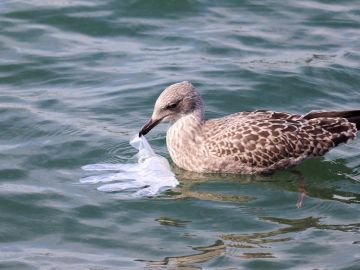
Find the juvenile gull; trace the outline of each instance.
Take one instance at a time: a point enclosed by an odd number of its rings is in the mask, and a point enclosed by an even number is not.
[[[312,112],[302,115],[262,110],[241,112],[215,119],[205,120],[202,99],[191,83],[185,81],[168,86],[157,99],[152,116],[140,131],[139,136],[145,135],[162,120],[170,121],[171,125],[167,131],[166,140],[170,156],[177,166],[186,170],[203,173],[242,173],[246,174],[261,173],[266,173],[285,168],[295,165],[308,158],[323,155],[331,149],[339,144],[355,138],[357,130],[360,126],[360,110],[332,112]]]

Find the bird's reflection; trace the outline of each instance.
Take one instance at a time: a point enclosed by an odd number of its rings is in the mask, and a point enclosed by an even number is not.
[[[202,174],[183,170],[175,166],[174,165],[173,170],[179,179],[181,184],[176,188],[172,190],[173,194],[170,198],[175,199],[194,198],[202,200],[206,200],[224,202],[247,202],[255,199],[255,197],[246,195],[242,195],[226,194],[204,191],[193,190],[195,186],[200,184],[215,181],[233,182],[244,183],[249,183],[259,181],[269,181],[264,176],[254,175],[244,175],[222,174]]]
[[[291,169],[273,174],[269,175],[244,175],[222,174],[201,174],[183,170],[174,166],[173,169],[181,183],[177,188],[173,189],[169,198],[174,199],[194,198],[202,200],[206,200],[224,202],[248,202],[257,198],[253,195],[241,194],[224,194],[220,192],[216,192],[200,191],[194,187],[204,183],[216,182],[245,184],[258,183],[271,186],[278,189],[287,191],[294,192],[294,208],[300,208],[304,205],[305,197],[307,196],[315,198],[330,200],[337,200],[346,203],[360,203],[360,194],[355,192],[337,189],[336,186],[326,187],[320,183],[331,180],[335,181],[347,178],[351,181],[347,173],[338,173],[334,174],[334,170],[345,172],[350,171],[346,166],[340,163],[336,164],[328,162],[323,162],[319,160],[316,162],[313,161],[310,168],[308,167],[309,171],[305,170]],[[318,172],[323,172],[320,178]],[[303,171],[308,175],[306,176]]]
[[[348,174],[349,169],[344,164],[319,161],[314,163],[314,161],[298,170],[290,170],[270,175],[251,175],[201,174],[185,171],[175,167],[174,170],[181,183],[167,198],[174,199],[191,198],[221,202],[233,202],[246,203],[257,199],[254,195],[241,194],[231,195],[213,191],[201,191],[197,186],[211,181],[222,182],[238,183],[242,186],[256,182],[261,185],[270,185],[281,190],[289,191],[294,193],[294,209],[306,205],[305,196],[326,200],[336,200],[346,203],[360,203],[360,194],[355,191],[340,190],[335,184],[325,185],[330,179],[334,182],[343,180]],[[321,218],[311,216],[298,219],[291,219],[269,216],[257,218],[261,220],[281,225],[281,228],[269,231],[242,234],[226,233],[219,234],[214,243],[208,246],[197,247],[193,248],[195,253],[183,256],[171,256],[159,261],[148,262],[148,267],[155,269],[164,267],[172,269],[202,269],[202,264],[223,256],[234,256],[241,259],[276,258],[278,254],[270,248],[276,243],[289,242],[296,238],[298,233],[313,228],[321,230],[334,230],[344,232],[360,232],[360,223],[344,224],[322,224]],[[167,218],[162,218],[157,220],[162,225],[184,226],[185,223]],[[355,240],[352,244],[359,244]]]
[[[237,202],[242,203],[251,201],[256,199],[256,197],[251,195],[241,194],[226,194],[219,192],[200,191],[195,188],[197,186],[204,183],[218,182],[220,181],[226,183],[235,183],[244,184],[258,182],[274,182],[274,180],[271,176],[259,175],[244,175],[222,174],[201,174],[193,172],[187,171],[182,170],[174,166],[174,170],[181,184],[176,188],[172,190],[172,195],[169,197],[172,199],[180,199],[193,198],[201,200],[205,200],[221,202]]]
[[[311,228],[326,230],[335,230],[345,232],[360,232],[360,223],[356,223],[344,225],[332,225],[322,224],[320,218],[309,217],[298,219],[289,219],[273,217],[261,217],[262,220],[287,226],[271,231],[259,232],[248,234],[221,234],[214,244],[204,247],[196,247],[192,249],[198,253],[182,256],[175,256],[167,257],[159,261],[148,261],[148,268],[157,269],[162,266],[169,266],[173,269],[202,269],[201,264],[221,256],[236,256],[244,259],[265,258],[276,258],[276,254],[271,251],[271,245],[274,243],[293,241],[294,233],[302,232]]]
[[[209,246],[204,247],[200,247],[192,248],[196,251],[200,251],[196,254],[181,256],[167,257],[160,261],[152,261],[148,262],[148,267],[157,269],[159,267],[164,265],[174,267],[171,269],[203,269],[199,266],[195,264],[206,262],[221,255],[225,252],[226,246],[221,240],[217,240],[214,244]]]
[[[294,169],[276,173],[271,175],[237,175],[215,174],[201,174],[185,171],[175,167],[173,169],[181,183],[178,187],[168,194],[167,198],[179,200],[187,198],[191,198],[221,202],[249,203],[256,199],[256,193],[246,194],[246,190],[240,186],[255,183],[259,186],[270,187],[292,193],[294,197],[293,204],[294,211],[301,207],[306,211],[306,196],[324,201],[336,200],[346,204],[356,204],[360,202],[360,194],[356,189],[350,190],[340,189],[336,183],[346,180],[353,185],[356,181],[351,178],[353,171],[345,166],[343,162],[325,162],[319,158]],[[173,269],[202,269],[203,264],[222,256],[232,256],[243,259],[258,259],[275,258],[279,255],[272,248],[277,243],[286,243],[295,239],[299,233],[310,229],[329,230],[360,233],[360,223],[342,224],[325,224],[321,222],[321,218],[310,216],[298,219],[292,219],[269,216],[264,217],[258,216],[259,220],[278,224],[280,228],[268,231],[249,233],[220,233],[211,245],[193,248],[193,254],[182,256],[171,256],[159,261],[148,262],[148,267],[158,269],[163,267]],[[222,190],[203,191],[199,185],[214,182],[219,183],[236,183],[240,185],[235,195],[223,194]],[[157,221],[162,225],[184,226],[183,223],[163,218]],[[359,241],[353,241],[353,244],[359,244]]]

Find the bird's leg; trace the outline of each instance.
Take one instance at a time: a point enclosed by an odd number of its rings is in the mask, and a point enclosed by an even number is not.
[[[299,192],[297,204],[296,203],[297,208],[301,208],[302,206],[303,201],[306,194],[304,182],[304,179],[302,178],[299,183],[299,189],[298,187]]]
[[[304,198],[306,194],[304,179],[304,176],[300,173],[302,172],[297,171],[293,171],[293,173],[297,175],[299,177],[299,181],[298,190],[299,191],[298,195],[298,199],[296,205],[297,208],[301,208],[304,200]]]

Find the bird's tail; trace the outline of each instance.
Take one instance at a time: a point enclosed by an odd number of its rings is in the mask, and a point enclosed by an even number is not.
[[[344,118],[348,120],[350,122],[355,124],[358,131],[359,130],[360,132],[360,110],[351,110],[349,111],[314,111],[307,113],[309,114],[304,115],[304,118],[310,120],[310,119],[319,118]]]

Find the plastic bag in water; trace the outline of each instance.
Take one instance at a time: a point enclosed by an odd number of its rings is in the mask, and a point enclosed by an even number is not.
[[[107,173],[83,178],[79,179],[81,183],[105,183],[117,181],[114,183],[100,185],[97,189],[106,192],[113,192],[131,189],[140,189],[133,194],[135,196],[152,196],[157,195],[161,192],[177,186],[179,183],[175,177],[174,173],[170,170],[170,166],[167,160],[163,157],[155,153],[144,136],[140,137],[136,136],[129,143],[138,150],[137,156],[138,158],[138,163],[130,164],[94,164],[83,166],[82,169],[89,171],[118,171],[115,173]]]

